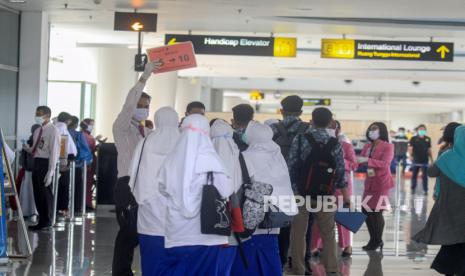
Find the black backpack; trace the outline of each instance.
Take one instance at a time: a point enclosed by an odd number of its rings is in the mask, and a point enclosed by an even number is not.
[[[301,170],[301,175],[298,184],[299,193],[303,196],[309,196],[312,198],[316,198],[317,196],[334,195],[335,189],[334,184],[334,180],[336,165],[335,158],[331,155],[333,148],[338,144],[338,139],[331,137],[330,139],[326,144],[316,141],[312,135],[308,134],[301,137],[308,140],[312,148],[310,155],[307,157]]]
[[[288,130],[288,128],[290,128],[295,124],[300,122],[300,126],[299,126],[296,134],[294,135],[304,134],[307,129],[308,129],[309,125],[310,124],[299,121],[296,121],[291,125],[287,128],[285,126],[282,122],[277,123],[276,126],[278,132],[273,138],[274,141],[280,146],[281,150],[281,152],[286,161],[288,160],[289,156],[290,147],[291,147],[293,140],[294,137],[290,137]]]

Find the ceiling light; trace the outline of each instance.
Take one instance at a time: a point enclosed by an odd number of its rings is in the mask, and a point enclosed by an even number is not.
[[[25,3],[28,1],[24,0],[8,0],[9,3]]]

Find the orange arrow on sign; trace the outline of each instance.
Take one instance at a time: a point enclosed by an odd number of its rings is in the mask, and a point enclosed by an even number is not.
[[[143,29],[144,27],[144,25],[139,22],[135,22],[132,26],[131,24],[131,28],[136,31],[139,31]]]

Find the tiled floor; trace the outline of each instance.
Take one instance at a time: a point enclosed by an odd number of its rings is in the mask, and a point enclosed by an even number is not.
[[[11,261],[3,267],[0,266],[0,273],[4,271],[6,275],[111,275],[111,264],[113,252],[113,244],[117,229],[117,224],[113,213],[108,212],[108,208],[100,208],[96,215],[90,214],[83,222],[65,223],[53,231],[35,233],[29,232],[33,250],[33,256],[28,259]],[[433,204],[431,196],[424,196],[422,191],[417,191],[417,195],[411,195],[407,182],[401,181],[399,192],[399,207],[386,214],[386,229],[384,234],[385,246],[383,254],[375,253],[368,254],[360,249],[367,241],[368,234],[364,226],[353,238],[354,244],[354,254],[352,258],[347,260],[341,260],[342,271],[344,275],[388,276],[409,275],[427,276],[432,275],[440,275],[428,268],[439,247],[420,244],[411,241],[410,237],[424,225]],[[9,228],[10,244],[10,249],[24,248],[24,241],[17,239],[18,231],[13,222]],[[312,264],[314,271],[314,275],[325,275],[316,259]],[[361,194],[363,185],[360,180],[356,180],[354,189],[356,194]],[[136,274],[140,276],[139,259],[138,253],[136,253],[134,268]],[[391,197],[391,201],[395,207],[396,194],[394,190]]]

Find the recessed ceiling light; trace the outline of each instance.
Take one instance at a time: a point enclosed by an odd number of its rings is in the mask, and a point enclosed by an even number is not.
[[[28,1],[24,0],[8,0],[9,3],[25,3]]]

